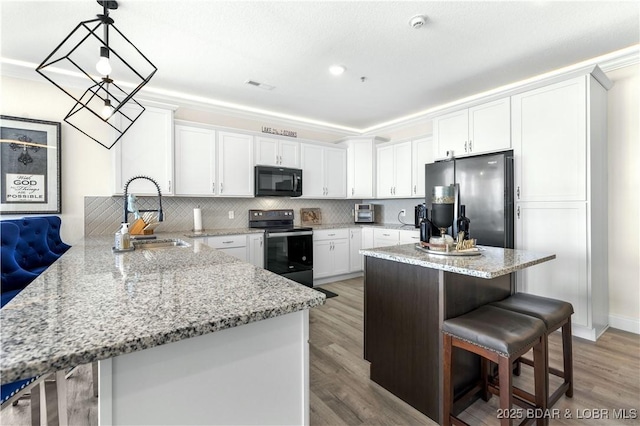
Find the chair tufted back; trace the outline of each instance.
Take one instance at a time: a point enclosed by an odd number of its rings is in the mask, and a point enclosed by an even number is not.
[[[16,224],[20,230],[20,237],[16,246],[15,259],[22,268],[33,273],[40,274],[58,259],[59,255],[50,250],[47,241],[47,237],[49,222],[42,218],[24,218],[7,221]]]
[[[47,242],[50,250],[57,255],[61,255],[65,253],[71,246],[63,242],[60,235],[61,221],[60,217],[56,216],[43,216],[39,217],[29,217],[32,218],[41,218],[47,220],[49,224],[47,235]]]
[[[22,269],[16,260],[15,255],[16,249],[20,236],[20,229],[16,224],[6,221],[0,222],[1,258],[1,279],[2,307],[21,290],[37,277],[37,274],[32,273]]]

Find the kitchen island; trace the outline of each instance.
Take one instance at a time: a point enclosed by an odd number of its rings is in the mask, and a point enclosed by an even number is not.
[[[435,421],[440,423],[443,376],[441,324],[443,320],[461,315],[485,304],[505,298],[515,291],[515,271],[554,259],[555,255],[481,246],[481,256],[448,257],[427,253],[410,244],[359,251],[365,255],[364,356],[370,363],[370,378]],[[454,386],[456,397],[472,391],[479,377],[480,361],[477,355],[455,349],[454,354]],[[457,408],[461,409],[473,402],[475,397],[461,400]]]
[[[309,396],[308,369],[308,309],[324,303],[324,294],[243,262],[180,234],[158,236],[158,238],[184,239],[188,245],[112,253],[113,237],[88,237],[74,246],[0,311],[2,334],[0,373],[3,383],[98,361],[100,371],[99,422],[106,424],[308,424]]]

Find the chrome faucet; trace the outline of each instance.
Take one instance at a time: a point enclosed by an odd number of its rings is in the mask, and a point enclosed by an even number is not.
[[[145,179],[151,181],[156,187],[158,195],[158,201],[159,203],[157,212],[158,214],[158,222],[163,222],[163,214],[161,198],[161,192],[160,187],[157,182],[153,179],[149,177],[140,175],[141,176],[135,176],[129,179],[126,183],[124,187],[124,218],[123,222],[126,223],[128,222],[128,211],[127,207],[128,201],[128,187],[131,182],[138,179]],[[137,210],[140,212],[152,212],[157,210]]]

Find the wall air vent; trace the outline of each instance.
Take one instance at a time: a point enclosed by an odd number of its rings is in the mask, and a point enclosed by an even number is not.
[[[252,80],[248,80],[244,82],[246,83],[246,84],[261,88],[261,89],[268,90],[272,90],[276,87],[274,86],[258,82]]]

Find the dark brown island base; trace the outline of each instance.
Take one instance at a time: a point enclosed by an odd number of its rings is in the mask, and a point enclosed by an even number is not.
[[[370,362],[370,378],[435,421],[441,423],[443,374],[441,325],[444,320],[464,314],[482,305],[503,299],[515,292],[515,271],[554,259],[555,255],[481,246],[482,255],[469,257],[445,257],[426,253],[416,248],[415,244],[360,250],[365,255],[364,346],[364,358]],[[478,356],[455,348],[454,353],[454,385],[456,398],[473,389],[480,376],[480,360]],[[461,411],[478,398],[473,394],[457,402],[456,411]]]

